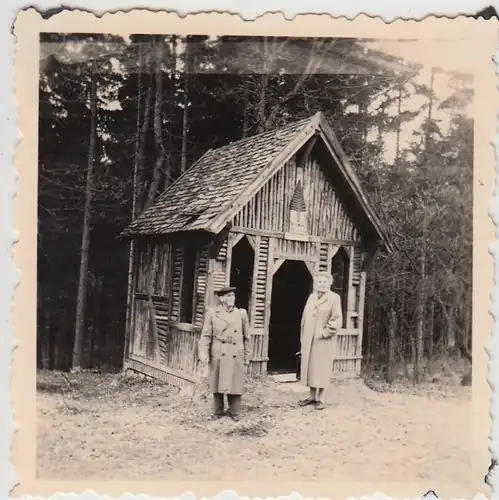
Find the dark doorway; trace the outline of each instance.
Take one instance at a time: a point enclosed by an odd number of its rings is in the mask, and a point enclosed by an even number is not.
[[[286,260],[277,271],[273,278],[271,301],[271,313],[269,329],[269,350],[268,373],[294,373],[296,369],[296,354],[300,349],[300,327],[302,314],[307,300],[312,290],[313,281],[310,273],[304,262],[300,261]]]
[[[243,308],[250,312],[251,295],[255,254],[253,248],[245,236],[232,249],[230,285],[236,287],[236,307]]]
[[[343,247],[340,247],[332,259],[331,264],[331,273],[334,280],[332,290],[340,295],[341,299],[343,315],[343,323],[342,327],[346,328],[347,315],[346,313],[348,305],[349,270],[350,266],[350,260],[347,253]]]

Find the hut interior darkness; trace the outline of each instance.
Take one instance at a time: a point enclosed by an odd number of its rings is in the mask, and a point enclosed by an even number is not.
[[[131,240],[133,267],[129,298],[125,352],[125,368],[141,372],[179,386],[195,381],[197,346],[206,308],[215,304],[215,290],[229,284],[237,287],[236,305],[248,309],[252,338],[251,373],[263,375],[271,372],[295,373],[295,354],[299,349],[300,322],[304,304],[311,290],[313,273],[322,269],[332,273],[335,279],[333,289],[342,296],[344,324],[337,336],[332,378],[356,377],[360,375],[366,271],[369,263],[380,248],[391,251],[392,246],[378,217],[362,189],[358,179],[332,130],[320,112],[311,117],[207,152],[123,232]]]

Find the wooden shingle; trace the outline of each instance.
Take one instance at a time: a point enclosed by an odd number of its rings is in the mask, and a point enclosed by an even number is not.
[[[205,229],[211,220],[215,217],[268,165],[312,119],[308,118],[290,124],[283,127],[234,142],[226,146],[207,152],[163,193],[153,205],[146,210],[124,231],[123,235],[132,236],[156,235]]]

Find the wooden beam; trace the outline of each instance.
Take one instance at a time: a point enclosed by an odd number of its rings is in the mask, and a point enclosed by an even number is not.
[[[206,280],[205,303],[205,310],[215,305],[216,301],[214,293],[214,281],[215,263],[215,259],[208,256],[207,263],[207,276]]]
[[[225,278],[225,286],[231,286],[230,280],[232,269],[232,255],[233,249],[236,243],[234,242],[238,235],[230,233],[227,240],[227,247],[226,260],[225,269],[226,273]]]
[[[235,247],[241,240],[245,235],[246,234],[241,233],[237,233],[231,232],[234,234],[231,234],[232,238],[232,247]]]
[[[278,270],[285,261],[287,259],[278,258],[280,259],[274,259],[273,265],[271,267],[271,274],[268,275],[271,277],[278,271]]]
[[[192,316],[191,321],[195,322],[197,306],[197,293],[196,293],[199,274],[199,267],[202,249],[202,245],[199,245],[196,250],[195,261],[194,278],[193,283],[192,306]]]
[[[353,379],[357,379],[359,378],[354,371],[343,372],[339,372],[333,371],[331,376],[331,380],[334,381],[340,381]]]
[[[316,143],[317,139],[317,135],[313,135],[309,140],[303,147],[299,156],[299,163],[298,161],[297,165],[299,168],[303,168],[305,165]]]
[[[267,236],[279,239],[286,239],[286,235],[290,236],[290,233],[284,232],[260,229],[247,228],[240,226],[233,226],[230,232],[247,235],[252,235]],[[321,242],[342,245],[347,245],[361,247],[362,243],[354,240],[343,240],[325,237],[322,236],[306,235],[307,240],[310,242]],[[301,235],[298,241],[303,241]]]
[[[250,235],[240,235],[241,237],[246,236],[246,238],[252,247],[255,252],[256,252],[256,241],[254,237]]]
[[[159,338],[156,321],[156,316],[155,307],[153,301],[152,296],[154,292],[153,283],[154,274],[156,270],[154,263],[155,246],[151,244],[151,261],[149,265],[148,281],[147,285],[148,289],[148,299],[149,317],[150,325],[152,333],[153,349],[154,356],[156,361],[160,361],[160,353]]]
[[[338,337],[345,336],[358,336],[359,334],[358,329],[354,329],[348,328],[346,329],[340,329],[336,336]]]
[[[347,307],[347,311],[343,311],[347,316],[347,328],[349,328],[352,322],[351,313],[355,308],[355,286],[353,283],[354,261],[354,252],[352,246],[348,246],[346,249],[349,260],[348,273],[348,286]]]
[[[215,235],[210,246],[210,250],[209,254],[210,258],[216,258],[221,248],[228,237],[231,227],[229,222],[219,233]]]
[[[356,372],[360,377],[361,367],[361,360],[360,360],[362,353],[363,329],[364,321],[365,297],[366,285],[366,272],[361,272],[361,276],[359,286],[359,298],[358,325],[357,352],[359,359],[356,363]]]
[[[265,327],[260,327],[258,328],[251,328],[251,335],[258,336],[263,336],[265,332]]]
[[[194,383],[198,382],[197,378],[193,375],[172,368],[151,360],[131,355],[126,359],[126,368],[151,376],[155,378],[161,379],[160,375],[161,373],[166,374],[187,382]]]
[[[267,270],[266,277],[265,300],[264,332],[263,340],[262,365],[262,374],[266,374],[268,358],[269,342],[269,334],[271,310],[271,299],[273,282],[274,270],[273,268],[274,264],[275,239],[269,237],[268,250]]]
[[[304,262],[308,269],[312,277],[313,278],[316,272],[316,262],[315,260],[313,261],[304,260],[303,262]]]
[[[304,263],[309,262],[313,262],[315,263],[318,259],[317,255],[309,255],[290,253],[291,252],[274,251],[274,258],[278,259],[303,261]]]
[[[260,245],[261,237],[256,235],[255,242],[255,251],[253,271],[252,282],[251,302],[249,305],[250,322],[252,327],[254,325],[256,310],[256,289],[258,277],[258,269],[260,257]]]
[[[127,299],[125,339],[124,340],[124,353],[123,362],[129,354],[130,350],[130,340],[134,334],[135,324],[135,298],[134,294],[136,286],[137,270],[137,254],[138,256],[137,247],[137,243],[131,239],[130,244],[130,249],[129,253],[130,257],[130,273],[128,281]]]
[[[328,268],[330,273],[332,272],[332,268],[331,266],[332,260],[337,253],[340,247],[340,245],[334,245],[334,244],[329,246],[328,257]]]

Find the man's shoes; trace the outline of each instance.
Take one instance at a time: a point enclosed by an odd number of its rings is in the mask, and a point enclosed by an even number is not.
[[[240,418],[238,414],[235,414],[233,413],[229,410],[227,413],[230,418],[234,421],[236,422],[240,420]]]
[[[325,405],[324,402],[320,401],[317,401],[315,405],[316,410],[321,410],[325,409]]]
[[[228,414],[224,411],[225,412],[218,413],[214,413],[211,418],[213,420],[217,420],[222,418]]]

